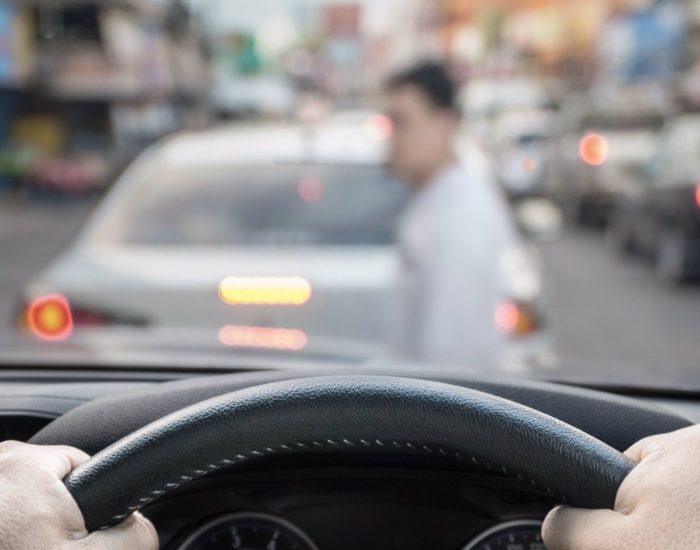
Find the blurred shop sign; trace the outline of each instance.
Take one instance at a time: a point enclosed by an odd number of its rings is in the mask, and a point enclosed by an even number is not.
[[[357,4],[337,4],[327,6],[323,8],[323,14],[324,28],[326,35],[332,38],[359,39],[361,32],[361,19],[362,13],[361,6]]]
[[[11,82],[13,74],[13,56],[11,40],[12,34],[12,15],[11,7],[6,4],[0,4],[0,82]]]
[[[116,69],[100,52],[83,50],[56,57],[51,61],[53,71],[44,74],[44,79],[50,87],[54,95],[59,96],[92,98],[99,97],[107,98],[125,96],[135,93],[140,84],[136,74]]]
[[[25,85],[31,71],[34,57],[30,35],[31,29],[29,19],[25,10],[20,9],[6,1],[0,0],[0,85]]]

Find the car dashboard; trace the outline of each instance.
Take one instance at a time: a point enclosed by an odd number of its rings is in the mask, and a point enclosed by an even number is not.
[[[381,456],[366,455],[328,458],[321,455],[301,453],[282,459],[273,455],[236,468],[228,468],[195,480],[153,502],[144,511],[157,528],[163,550],[271,549],[276,550],[414,549],[457,550],[539,550],[545,548],[540,535],[541,522],[556,502],[535,487],[499,475],[487,465],[459,465],[437,457],[414,460],[409,456],[384,462]],[[192,401],[258,383],[319,373],[257,373],[230,374],[223,377],[183,372],[166,376],[161,373],[130,371],[0,370],[0,431],[2,438],[27,441],[49,423],[83,407],[96,407],[89,416],[104,427],[105,439],[84,450],[94,452],[118,436],[99,411],[115,410],[110,405],[125,399],[124,417],[133,414],[134,403],[143,404],[148,396],[164,394],[177,403],[187,393]],[[587,431],[609,436],[611,445],[622,448],[639,435],[622,433],[630,423],[630,415],[638,415],[636,425],[665,426],[666,432],[700,420],[700,406],[693,398],[652,396],[630,398],[575,389],[571,390],[535,383],[508,382],[503,385],[481,386],[457,375],[454,380],[515,399],[559,417]],[[610,400],[618,414],[600,408],[595,399]],[[156,410],[150,411],[154,418],[161,414]]]
[[[271,470],[225,475],[205,480],[187,492],[160,501],[150,508],[148,515],[159,529],[162,548],[177,550],[211,550],[235,548],[297,550],[405,549],[490,550],[513,548],[532,550],[543,548],[540,536],[541,521],[553,504],[545,498],[490,481],[482,476],[440,470],[348,467],[272,469]]]

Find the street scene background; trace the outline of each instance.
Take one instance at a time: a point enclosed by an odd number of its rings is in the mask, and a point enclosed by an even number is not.
[[[384,80],[394,71],[420,59],[441,59],[464,88],[461,97],[465,129],[477,138],[493,163],[496,181],[515,208],[528,198],[547,199],[561,211],[562,225],[556,236],[532,241],[542,258],[551,330],[558,359],[552,366],[551,379],[603,380],[609,372],[633,385],[700,387],[700,287],[697,283],[700,241],[700,162],[700,117],[700,2],[692,0],[391,0],[373,1],[272,0],[253,3],[243,0],[0,1],[0,326],[9,331],[15,323],[21,290],[72,242],[95,206],[129,163],[152,144],[182,130],[299,120],[310,110],[379,112]],[[679,152],[691,168],[672,181],[665,181],[670,170],[653,164]],[[655,218],[663,202],[663,224]],[[668,219],[680,221],[669,229]]]

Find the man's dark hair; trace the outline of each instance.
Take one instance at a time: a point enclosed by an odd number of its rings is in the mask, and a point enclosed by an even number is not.
[[[424,93],[431,103],[437,108],[449,110],[459,114],[459,107],[457,101],[457,88],[444,65],[433,61],[427,61],[419,64],[393,75],[387,82],[386,89],[390,92],[409,86],[417,88]]]

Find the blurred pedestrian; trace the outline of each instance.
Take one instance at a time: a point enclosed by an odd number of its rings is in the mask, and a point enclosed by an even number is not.
[[[413,198],[399,227],[399,245],[402,265],[398,285],[398,319],[396,325],[396,347],[401,356],[419,361],[462,366],[491,367],[501,362],[505,339],[494,321],[496,310],[508,295],[502,267],[508,255],[522,248],[507,205],[490,174],[484,155],[472,145],[458,151],[461,123],[457,89],[444,67],[437,63],[427,62],[395,75],[386,85],[385,111],[393,126],[389,155],[390,169],[412,190]]]

